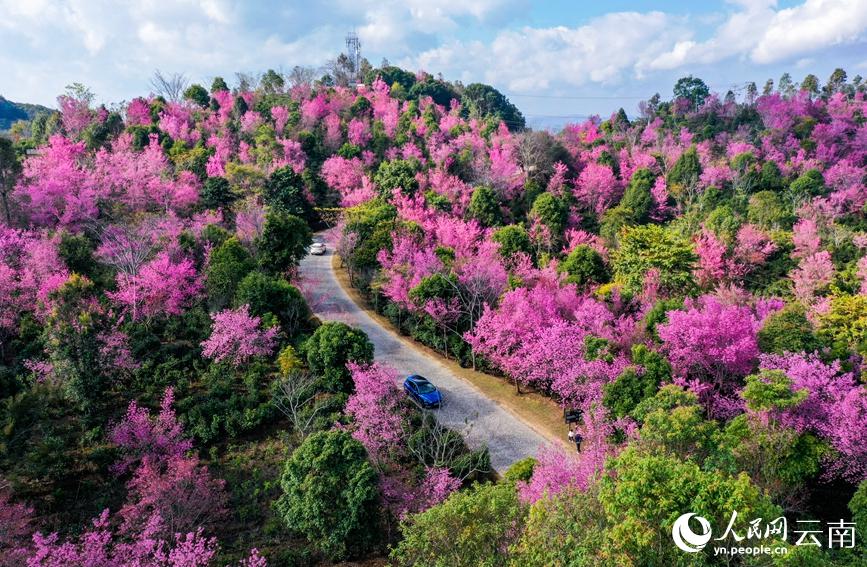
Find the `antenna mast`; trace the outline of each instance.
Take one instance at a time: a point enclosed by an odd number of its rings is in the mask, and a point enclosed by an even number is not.
[[[351,78],[354,83],[360,82],[361,45],[360,40],[356,32],[348,32],[346,36],[346,42],[347,56],[352,64],[352,76]]]

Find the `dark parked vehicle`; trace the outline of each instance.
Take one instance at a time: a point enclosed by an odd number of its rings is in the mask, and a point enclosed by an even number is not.
[[[404,389],[413,401],[425,409],[432,408],[439,408],[442,403],[442,396],[439,390],[430,382],[424,377],[417,375],[409,375],[403,383]]]

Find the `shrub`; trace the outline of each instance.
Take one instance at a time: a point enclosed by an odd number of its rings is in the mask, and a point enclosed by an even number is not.
[[[473,191],[468,210],[469,216],[479,221],[482,225],[491,227],[501,225],[502,223],[502,212],[499,200],[494,192],[491,188],[484,186],[480,186]]]
[[[341,322],[327,322],[320,326],[305,343],[303,348],[310,371],[323,377],[323,385],[330,391],[352,393],[353,385],[350,372],[346,367],[346,363],[351,361],[360,364],[368,364],[373,361],[374,347],[364,332],[358,329],[353,328]]]
[[[578,245],[575,249],[571,251],[564,261],[558,265],[558,270],[568,274],[567,281],[579,285],[583,285],[604,283],[609,280],[608,270],[600,254],[586,245]]]
[[[300,175],[293,170],[291,166],[285,166],[274,171],[266,181],[263,191],[263,198],[266,204],[276,211],[304,219],[308,224],[316,221],[316,216],[310,203],[304,193],[304,182]]]
[[[524,227],[517,225],[510,225],[497,229],[492,236],[492,240],[500,245],[499,250],[499,254],[503,259],[507,259],[511,257],[516,253],[521,252],[526,254],[531,257],[534,255],[534,249],[528,233]]]
[[[813,352],[819,348],[820,344],[813,331],[813,326],[807,318],[805,309],[800,304],[789,304],[781,310],[772,314],[767,317],[757,335],[758,344],[761,351],[767,353],[782,354],[786,352]]]
[[[255,266],[253,258],[236,237],[231,237],[211,252],[210,260],[206,274],[205,282],[210,302],[213,308],[220,309],[230,304],[240,282]]]
[[[267,215],[261,235],[257,237],[255,242],[258,253],[258,259],[259,265],[263,271],[273,274],[281,274],[296,266],[307,253],[307,249],[312,242],[312,235],[306,223],[299,217],[277,211],[270,211]]]
[[[391,557],[398,565],[473,567],[480,565],[505,565],[509,557],[509,545],[520,531],[526,514],[526,507],[519,501],[515,485],[511,483],[494,484],[474,485],[470,490],[454,493],[442,503],[410,518],[400,524],[403,538],[392,552]]]
[[[512,464],[504,475],[504,479],[511,482],[516,482],[521,481],[525,482],[529,481],[533,474],[534,469],[537,462],[535,458],[531,457],[527,457]]]
[[[378,494],[377,475],[367,459],[364,447],[347,432],[333,430],[311,434],[293,453],[284,466],[280,482],[284,494],[275,502],[276,510],[290,529],[304,535],[309,542],[332,560],[340,560],[366,552],[377,542],[378,511],[377,506]]]
[[[662,293],[686,294],[696,287],[692,271],[696,257],[689,242],[672,231],[657,225],[646,225],[625,228],[621,233],[619,247],[612,255],[612,263],[615,280],[623,283],[626,290],[635,294],[642,290],[646,273],[652,269],[658,270],[660,289]]]
[[[311,312],[299,290],[284,279],[270,276],[257,272],[251,272],[239,284],[234,302],[237,306],[248,304],[252,315],[265,318],[266,314],[270,313],[276,316],[286,334],[292,337],[305,323]]]

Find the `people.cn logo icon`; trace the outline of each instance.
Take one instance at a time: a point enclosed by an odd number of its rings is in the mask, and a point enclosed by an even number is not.
[[[674,542],[678,548],[686,552],[692,553],[696,553],[702,550],[712,537],[710,524],[708,520],[693,513],[688,513],[680,516],[674,523],[672,529],[672,535]],[[701,533],[697,533],[693,532],[689,525],[689,520],[694,517],[697,521],[701,529]]]

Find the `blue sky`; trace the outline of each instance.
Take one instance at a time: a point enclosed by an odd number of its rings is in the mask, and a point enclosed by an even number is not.
[[[90,86],[102,102],[118,102],[148,92],[148,80],[154,69],[185,73],[190,79],[207,84],[218,74],[231,82],[236,71],[255,73],[271,68],[289,70],[294,64],[319,66],[342,50],[344,33],[355,29],[361,37],[363,54],[376,65],[384,58],[410,69],[423,69],[455,80],[488,82],[503,90],[529,116],[574,116],[609,113],[622,106],[633,115],[639,100],[657,92],[669,97],[674,80],[686,74],[698,75],[717,91],[742,88],[748,80],[761,84],[788,71],[796,81],[811,72],[824,80],[836,66],[843,66],[851,76],[867,74],[867,0],[730,0],[649,2],[639,0],[573,1],[489,0],[321,0],[295,1],[210,0],[110,2],[101,0],[0,0],[0,93],[11,100],[51,104],[67,84],[77,81]]]

